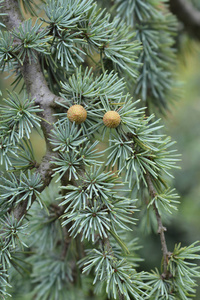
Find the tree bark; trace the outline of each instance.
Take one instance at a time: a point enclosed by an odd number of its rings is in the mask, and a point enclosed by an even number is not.
[[[57,155],[52,150],[52,146],[48,139],[52,128],[55,121],[53,105],[57,99],[58,102],[63,99],[55,95],[51,92],[48,86],[41,69],[40,64],[38,59],[30,64],[28,59],[25,59],[22,66],[21,64],[19,67],[23,76],[27,91],[30,97],[35,100],[35,104],[40,106],[43,111],[38,114],[41,118],[41,127],[45,138],[46,144],[46,153],[36,171],[40,176],[42,180],[43,184],[40,190],[41,193],[47,185],[48,186],[51,181],[53,172],[53,164],[51,163],[52,157]],[[3,18],[3,22],[9,31],[19,28],[23,23],[23,19],[19,7],[18,1],[14,0],[10,0],[3,3],[2,12],[6,14]],[[23,203],[21,203],[14,209],[14,213],[15,217],[19,220],[26,214],[27,210],[27,202],[23,200]],[[34,201],[35,197],[31,200]]]

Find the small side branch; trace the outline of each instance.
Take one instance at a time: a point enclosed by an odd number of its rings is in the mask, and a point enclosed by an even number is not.
[[[186,30],[194,37],[199,40],[200,38],[200,11],[197,10],[189,1],[183,0],[169,0],[169,7],[172,13],[176,15],[176,16],[184,25]]]
[[[162,277],[164,278],[168,278],[168,269],[167,271],[169,252],[167,246],[165,235],[166,228],[163,226],[161,217],[157,208],[155,204],[153,204],[154,209],[156,216],[158,227],[158,232],[160,236],[161,243],[163,255],[163,272]],[[157,193],[153,185],[150,175],[148,171],[146,171],[146,176],[145,176],[148,187],[149,193],[153,199],[156,197]]]
[[[50,152],[47,148],[46,154],[43,158],[42,161],[36,171],[36,173],[39,173],[41,179],[43,184],[42,185],[38,191],[41,192],[45,189],[45,187],[49,185],[51,181],[52,177],[51,176],[53,173],[52,168],[53,170],[53,165],[51,162],[51,150]],[[20,203],[15,208],[13,212],[15,217],[18,221],[27,213],[27,207],[28,199]],[[35,196],[33,195],[32,199],[32,203],[36,200]]]
[[[120,294],[122,293],[118,290],[119,300],[125,300],[124,294]]]
[[[69,247],[69,246],[71,242],[71,238],[69,237],[69,233],[66,227],[63,227],[63,244],[61,256],[61,259],[65,260]]]
[[[109,237],[105,238],[105,237],[102,239],[101,240],[105,250],[105,248],[106,248],[110,250],[111,252],[112,257],[114,257],[114,253],[112,247],[110,243]],[[119,295],[119,300],[125,300],[124,294],[121,293],[118,287],[117,286],[118,297]]]

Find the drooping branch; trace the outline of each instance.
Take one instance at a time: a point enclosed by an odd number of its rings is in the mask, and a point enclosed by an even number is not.
[[[40,192],[47,186],[48,186],[51,180],[52,171],[53,167],[51,162],[52,154],[57,155],[52,152],[52,147],[48,139],[53,124],[56,120],[53,115],[54,111],[52,107],[52,103],[56,100],[60,101],[63,98],[58,97],[52,93],[48,87],[40,66],[39,60],[30,62],[26,58],[22,65],[19,66],[24,79],[27,91],[31,98],[35,99],[35,104],[40,106],[43,111],[39,114],[42,120],[41,123],[42,130],[46,141],[46,153],[42,160],[42,161],[36,172],[38,172],[43,182]],[[14,0],[4,1],[3,12],[7,14],[3,17],[3,21],[9,31],[19,28],[23,21],[19,7],[18,2]],[[15,209],[14,213],[15,217],[19,220],[26,212],[27,203],[24,200],[22,204],[21,202]]]
[[[156,216],[158,227],[158,232],[160,236],[161,243],[163,255],[163,272],[162,276],[163,278],[167,278],[169,274],[168,273],[168,269],[167,271],[169,253],[166,242],[165,235],[166,228],[163,226],[161,217],[157,208],[155,204],[153,205]],[[157,194],[152,182],[150,175],[148,171],[146,171],[146,176],[145,176],[148,187],[149,193],[152,199],[154,199],[155,198]]]
[[[200,11],[197,10],[189,1],[185,0],[169,0],[169,7],[172,13],[176,15],[179,20],[183,23],[186,30],[187,31],[194,37],[197,39],[200,39]]]

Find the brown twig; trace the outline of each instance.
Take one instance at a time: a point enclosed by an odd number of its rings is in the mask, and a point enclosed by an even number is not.
[[[110,250],[111,256],[114,257],[114,253],[112,247],[110,243],[109,237],[103,237],[105,238],[101,239],[102,244],[105,250],[106,247],[108,250]],[[119,300],[125,300],[124,294],[121,293],[118,287],[117,286],[118,297],[119,295]]]
[[[163,226],[161,217],[155,204],[154,202],[153,206],[156,216],[158,227],[158,232],[160,236],[161,243],[163,255],[163,272],[162,277],[164,278],[168,278],[169,274],[167,267],[168,265],[168,258],[170,253],[169,252],[167,246],[165,235],[166,228]],[[148,187],[149,193],[152,199],[153,199],[156,197],[157,193],[155,189],[150,175],[148,171],[146,169],[146,174],[145,176]]]
[[[69,233],[66,227],[63,227],[63,245],[61,255],[61,259],[63,259],[63,261],[66,257],[67,251],[68,253],[69,246],[71,242],[71,238],[69,237]]]
[[[169,0],[169,7],[172,13],[176,15],[179,20],[183,23],[186,30],[187,31],[194,37],[199,40],[200,38],[200,11],[197,10],[189,1],[183,0]]]
[[[118,290],[119,300],[125,300],[125,298],[124,294],[121,294],[120,290],[119,292],[119,288]]]

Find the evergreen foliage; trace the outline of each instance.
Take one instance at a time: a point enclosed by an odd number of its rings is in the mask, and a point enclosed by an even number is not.
[[[173,69],[175,60],[173,35],[176,30],[176,20],[168,11],[166,1],[116,0],[110,12],[98,7],[104,1],[82,0],[51,0],[36,2],[32,0],[14,1],[1,1],[2,26],[0,40],[0,69],[16,75],[12,82],[21,92],[9,91],[0,108],[0,161],[2,168],[0,183],[0,296],[5,299],[11,295],[23,298],[28,289],[29,299],[44,300],[74,299],[81,295],[82,299],[112,299],[162,299],[179,300],[191,299],[195,293],[196,280],[200,275],[196,262],[190,262],[199,258],[200,247],[198,243],[183,247],[179,243],[171,253],[167,247],[163,222],[177,207],[179,197],[174,189],[170,187],[170,181],[179,158],[170,137],[165,136],[160,121],[151,113],[152,109],[165,113],[168,106],[168,96],[173,88]],[[138,223],[145,223],[148,216],[151,228],[157,222],[163,256],[160,270],[138,271],[139,260],[136,252],[138,248],[134,234],[134,229]],[[46,153],[40,162],[35,158],[31,137],[34,129],[44,136],[46,144]],[[75,104],[82,105],[87,112],[87,119],[79,125],[67,118],[67,110]],[[111,128],[103,122],[104,114],[110,111],[117,112],[121,120],[118,126]],[[27,273],[26,286],[18,290],[23,281],[23,273]],[[37,18],[35,22],[30,18],[25,19],[23,12]],[[102,150],[102,141],[106,144],[106,149]]]
[[[167,107],[166,96],[172,96],[170,91],[173,85],[172,80],[173,82],[172,72],[173,64],[176,64],[176,58],[172,47],[174,43],[173,36],[176,30],[177,26],[174,16],[167,11],[164,5],[164,1],[150,1],[136,0],[132,1],[126,0],[116,0],[118,13],[127,24],[134,28],[136,33],[135,38],[142,43],[143,48],[137,60],[142,63],[139,69],[139,73],[134,90],[136,97],[140,96],[142,100],[146,102],[148,106],[153,102],[162,111]]]

